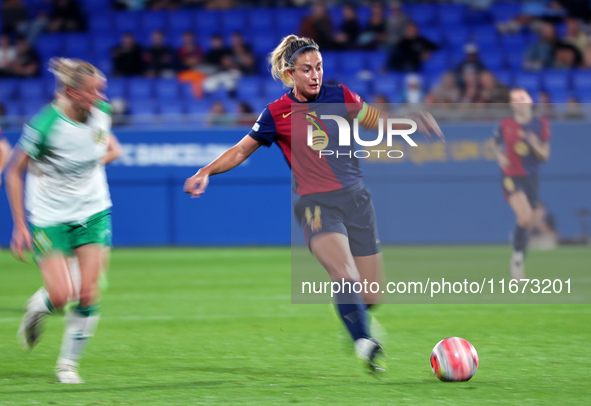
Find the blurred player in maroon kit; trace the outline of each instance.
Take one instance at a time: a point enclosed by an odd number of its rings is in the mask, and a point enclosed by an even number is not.
[[[384,369],[379,364],[383,346],[370,334],[367,324],[368,309],[378,301],[378,295],[370,292],[357,293],[344,287],[358,281],[378,282],[382,280],[382,263],[374,209],[369,192],[363,183],[358,160],[352,153],[355,146],[338,146],[339,130],[334,120],[325,120],[315,137],[322,139],[324,147],[338,150],[341,156],[319,156],[319,150],[307,145],[307,130],[310,122],[325,114],[345,118],[350,121],[357,117],[359,124],[367,128],[377,128],[380,112],[363,102],[360,97],[343,85],[323,85],[323,61],[318,45],[313,40],[292,35],[284,38],[271,55],[272,75],[292,89],[279,99],[267,105],[248,134],[241,141],[187,180],[183,189],[194,197],[200,196],[208,185],[209,176],[225,172],[239,165],[261,146],[270,146],[275,142],[280,147],[295,177],[296,192],[300,197],[295,206],[296,217],[302,226],[310,249],[334,282],[341,284],[341,291],[336,294],[336,309],[353,339],[357,356],[365,362],[372,372]],[[423,126],[441,136],[438,124],[425,122]]]
[[[526,90],[518,88],[510,91],[510,103],[514,116],[503,119],[500,123],[494,138],[495,151],[498,163],[503,174],[502,181],[502,186],[505,197],[515,214],[517,223],[513,238],[513,252],[510,264],[510,273],[512,278],[517,279],[525,278],[524,265],[524,255],[526,250],[528,231],[534,222],[534,211],[539,205],[539,180],[538,175],[541,163],[548,160],[550,153],[550,132],[549,125],[546,119],[534,116],[532,99]]]

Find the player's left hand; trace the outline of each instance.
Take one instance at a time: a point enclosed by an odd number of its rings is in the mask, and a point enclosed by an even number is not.
[[[417,129],[429,137],[437,136],[441,141],[445,142],[445,137],[439,125],[434,118],[430,112],[422,110],[412,116],[412,118],[417,124]]]
[[[184,186],[184,191],[189,194],[193,197],[200,197],[204,193],[207,186],[209,182],[209,175],[205,173],[201,173],[199,170],[196,174],[186,180]]]

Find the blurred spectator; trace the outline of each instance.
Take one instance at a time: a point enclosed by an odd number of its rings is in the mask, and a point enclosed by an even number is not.
[[[478,75],[475,71],[465,70],[462,76],[462,83],[461,96],[460,103],[474,103],[478,100],[479,92]]]
[[[85,20],[77,2],[74,0],[56,0],[50,18],[48,30],[52,32],[77,31],[83,31],[85,28]]]
[[[538,105],[537,103],[538,114],[543,117],[550,119],[555,117],[555,113],[554,106],[550,97],[549,93],[545,91],[540,91],[538,95]]]
[[[146,72],[145,73],[147,77],[172,77],[175,73],[174,69],[175,65],[175,52],[170,46],[166,45],[163,32],[160,30],[154,30],[152,33],[152,44],[144,53],[143,60],[144,60]]]
[[[422,87],[422,80],[420,75],[414,73],[410,73],[405,76],[404,81],[404,85],[402,93],[401,92],[399,103],[420,103],[423,101],[424,95]]]
[[[21,0],[4,0],[2,4],[2,32],[9,34],[16,33],[18,28],[20,24],[26,22],[28,19],[27,11],[25,6]]]
[[[387,24],[384,12],[384,7],[379,3],[373,3],[371,6],[371,12],[370,19],[367,26],[358,39],[358,43],[360,47],[365,48],[374,49],[385,43],[387,37],[386,32]]]
[[[558,43],[555,48],[554,52],[554,56],[553,60],[552,67],[556,69],[572,69],[577,67],[581,65],[582,61],[582,55],[575,46],[568,44],[562,43]]]
[[[212,93],[221,88],[225,88],[231,97],[235,97],[236,87],[242,75],[232,56],[227,54],[222,57],[220,69],[206,78],[203,82],[203,90],[208,93]]]
[[[193,32],[187,31],[182,34],[182,44],[178,52],[178,58],[180,65],[181,70],[189,69],[201,63],[202,63],[203,52],[200,47],[196,43],[195,38]]]
[[[360,34],[360,28],[358,18],[357,11],[353,5],[347,2],[342,8],[343,18],[343,22],[338,32],[335,36],[334,41],[336,46],[341,49],[352,49],[356,47],[358,38]]]
[[[231,125],[233,120],[231,116],[227,114],[225,106],[220,100],[213,102],[209,113],[206,121],[208,126],[226,126]]]
[[[205,3],[205,8],[211,10],[228,10],[236,8],[237,5],[235,0],[206,0]]]
[[[404,72],[418,72],[422,70],[423,63],[428,60],[431,52],[439,49],[438,45],[420,35],[417,25],[413,23],[409,23],[406,27],[404,35],[397,45],[391,49],[388,59],[387,66],[389,70]]]
[[[434,87],[428,97],[430,103],[458,103],[461,99],[461,92],[456,80],[456,75],[452,72],[447,72],[442,75],[440,80],[438,84]]]
[[[144,74],[144,65],[142,59],[142,48],[136,43],[135,38],[132,33],[125,33],[122,37],[121,44],[116,47],[112,50],[113,72],[113,76],[131,76]]]
[[[589,44],[585,49],[582,56],[582,68],[587,69],[591,69],[591,44]]]
[[[321,51],[333,48],[333,44],[332,40],[333,36],[333,32],[332,21],[323,3],[315,3],[312,9],[312,14],[306,17],[302,22],[300,28],[300,35],[306,37],[314,39]]]
[[[481,103],[509,103],[509,89],[503,84],[497,81],[497,80],[491,71],[482,71],[479,75],[479,84],[480,86],[477,101]]]
[[[15,63],[17,54],[16,49],[11,43],[10,37],[6,34],[2,34],[0,37],[0,77],[14,76],[13,68],[13,64]]]
[[[478,74],[487,69],[483,63],[480,59],[479,50],[477,45],[473,43],[469,43],[464,46],[465,59],[463,60],[455,67],[454,71],[460,84],[462,83],[463,74],[467,71],[473,72]]]
[[[256,122],[257,116],[255,112],[251,106],[247,102],[243,101],[238,104],[237,108],[238,118],[236,125],[243,126],[252,126]]]
[[[526,51],[524,66],[525,69],[530,70],[538,70],[550,67],[554,58],[554,49],[558,41],[555,28],[553,24],[546,22],[541,27],[538,41],[530,45]]]
[[[577,97],[572,96],[568,99],[564,113],[564,119],[579,119],[584,118],[584,114],[583,114],[579,100]]]
[[[395,0],[390,0],[390,15],[387,20],[387,40],[386,38],[387,46],[390,47],[395,46],[400,40],[403,36],[407,24],[411,22],[410,18],[405,14],[403,10],[401,1]]]
[[[40,61],[38,53],[33,49],[25,38],[19,38],[17,41],[17,52],[14,64],[14,74],[21,77],[33,77],[39,75]]]
[[[129,10],[131,11],[142,10],[146,8],[146,0],[113,0],[112,3],[113,3],[113,7],[117,10]]]
[[[220,34],[215,34],[210,37],[210,50],[206,53],[205,58],[207,64],[220,68],[222,63],[222,59],[226,56],[232,54],[224,45],[223,39]]]
[[[178,9],[181,5],[181,1],[177,0],[148,0],[147,5],[150,10],[166,10],[173,11]]]
[[[497,24],[498,30],[502,33],[514,33],[520,31],[524,26],[531,25],[533,27],[541,21],[560,21],[566,14],[565,10],[559,2],[554,0],[526,0],[522,2],[522,9],[519,15],[508,21]]]
[[[6,113],[6,109],[5,105],[1,102],[0,103],[0,131],[2,131],[1,128],[6,128],[10,126],[10,121],[9,117],[7,117]],[[1,165],[0,169],[2,169]],[[0,183],[1,185],[1,181],[0,179]]]
[[[581,31],[578,20],[570,18],[566,20],[566,33],[562,41],[567,44],[571,45],[577,48],[578,51],[581,55],[585,50],[589,42],[589,40],[585,34]]]
[[[19,34],[25,36],[27,40],[30,44],[34,44],[39,35],[46,30],[49,24],[51,12],[53,8],[53,0],[43,0],[35,5],[35,17],[26,21],[21,22],[18,28]]]
[[[241,33],[233,33],[231,39],[231,46],[230,51],[234,60],[234,62],[243,74],[256,74],[256,60],[253,54],[250,46],[244,43],[243,37]]]

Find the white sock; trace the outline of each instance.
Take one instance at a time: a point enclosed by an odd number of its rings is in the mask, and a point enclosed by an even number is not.
[[[65,321],[66,323],[60,354],[58,360],[58,364],[64,364],[76,367],[84,349],[90,339],[94,334],[100,318],[100,313],[96,313],[88,315],[84,315],[78,308],[67,310]]]
[[[50,303],[48,294],[45,288],[41,288],[28,300],[28,307],[31,311],[39,313],[47,314],[51,314],[55,312],[53,308]]]

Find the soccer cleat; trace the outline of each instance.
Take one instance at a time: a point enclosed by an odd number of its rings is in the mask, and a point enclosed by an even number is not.
[[[69,384],[79,384],[86,383],[81,378],[78,373],[76,367],[71,365],[59,363],[56,367],[56,374],[57,378],[60,383]]]
[[[512,256],[509,269],[511,278],[520,281],[520,279],[525,279],[524,264],[524,256],[522,252],[514,252]]]
[[[370,373],[376,373],[385,372],[386,368],[384,360],[384,353],[382,345],[374,338],[362,338],[355,341],[355,348],[357,356],[366,364]]]
[[[31,350],[36,346],[39,341],[41,333],[42,322],[44,318],[45,314],[32,309],[32,304],[36,297],[43,288],[42,288],[29,299],[26,303],[24,313],[18,332],[18,336],[21,342],[22,347],[27,350]]]

